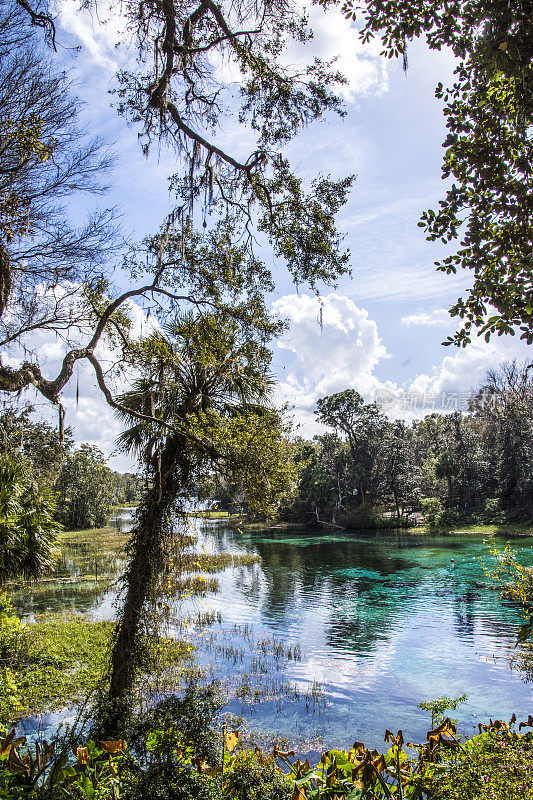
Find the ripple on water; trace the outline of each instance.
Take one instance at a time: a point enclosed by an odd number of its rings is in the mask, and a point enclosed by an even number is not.
[[[207,629],[205,637],[198,639],[200,661],[235,689],[254,668],[268,668],[258,684],[266,694],[253,703],[232,699],[229,708],[236,713],[251,711],[252,725],[261,730],[272,730],[288,736],[323,736],[326,744],[347,746],[354,737],[372,746],[381,746],[384,730],[401,728],[412,741],[424,736],[428,726],[428,715],[416,708],[418,703],[444,694],[456,697],[467,692],[469,701],[454,712],[466,732],[480,719],[527,713],[532,692],[508,666],[508,653],[514,642],[519,616],[513,608],[501,604],[496,594],[485,587],[480,557],[488,553],[482,537],[422,537],[399,535],[371,537],[306,533],[239,534],[226,524],[204,525],[197,521],[201,546],[211,551],[259,554],[261,564],[227,569],[218,576],[220,591],[203,599],[176,604],[175,613],[184,616],[210,610],[222,612],[223,622]],[[68,589],[57,590],[51,603],[112,617],[115,592],[88,587],[84,597]],[[515,543],[523,564],[533,565],[533,551],[528,540]],[[292,655],[276,658],[265,644],[266,654],[259,649],[258,641],[281,644]],[[46,604],[22,596],[17,599],[19,610],[37,610]],[[244,655],[225,658],[220,649]],[[265,685],[276,688],[269,697]],[[292,652],[298,646],[300,661]]]

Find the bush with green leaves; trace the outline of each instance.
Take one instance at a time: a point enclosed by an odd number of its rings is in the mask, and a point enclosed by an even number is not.
[[[27,639],[25,627],[15,614],[10,600],[5,592],[0,591],[0,679],[1,683],[0,698],[0,722],[10,721],[23,710],[22,693],[12,668],[22,660],[27,653]]]
[[[253,751],[245,749],[240,749],[232,761],[231,768],[224,782],[224,789],[225,795],[233,800],[290,800],[293,794],[294,785],[290,780],[277,766],[273,758],[263,758]]]
[[[56,486],[58,494],[58,519],[68,530],[77,530],[103,526],[107,523],[112,505],[116,500],[118,476],[107,465],[104,455],[97,447],[83,443],[79,448],[65,457]]]
[[[10,456],[0,456],[0,585],[17,577],[36,578],[52,567],[56,559],[56,542],[61,528],[54,518],[55,507],[50,499],[42,495],[22,462]]]
[[[428,524],[434,524],[444,508],[442,502],[438,497],[427,497],[420,500],[421,509],[425,519]]]

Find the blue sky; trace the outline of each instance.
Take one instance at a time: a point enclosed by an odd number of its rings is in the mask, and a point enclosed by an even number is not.
[[[339,57],[338,65],[350,81],[344,91],[347,116],[326,118],[302,133],[286,150],[302,176],[311,176],[318,170],[338,177],[351,172],[358,174],[349,201],[338,217],[351,253],[352,279],[343,279],[335,293],[324,289],[322,329],[318,324],[318,301],[304,289],[297,295],[282,266],[265,253],[267,263],[272,264],[278,288],[270,300],[275,310],[291,322],[290,330],[274,347],[274,367],[280,383],[278,398],[291,404],[304,435],[318,431],[312,414],[318,397],[353,386],[370,400],[380,397],[391,416],[411,417],[464,402],[467,392],[480,383],[486,370],[507,358],[527,358],[527,347],[509,336],[486,344],[478,340],[465,350],[442,347],[441,342],[455,327],[446,310],[468,284],[468,275],[452,277],[436,272],[433,264],[446,250],[443,245],[425,242],[423,230],[416,226],[422,210],[436,205],[445,188],[440,176],[445,126],[441,106],[433,94],[436,83],[450,78],[454,62],[448,53],[431,53],[420,43],[411,44],[407,76],[399,63],[380,59],[378,46],[362,47],[355,30],[337,13],[325,15],[314,7],[310,15],[315,34],[311,52],[324,58]],[[58,59],[69,69],[85,105],[82,116],[86,124],[106,139],[118,155],[109,202],[120,206],[125,227],[135,239],[154,232],[170,208],[166,179],[174,167],[171,154],[153,152],[147,160],[141,155],[136,130],[128,127],[110,106],[115,70],[125,49],[115,49],[121,21],[111,18],[107,25],[96,27],[88,15],[78,13],[78,0],[64,0],[60,7],[58,41],[83,46],[78,54],[60,47]],[[111,454],[119,426],[99,396],[90,372],[80,371],[80,403],[75,406],[75,385],[66,388],[67,421],[75,428],[77,440],[95,443]],[[222,134],[225,144],[249,149],[251,138],[229,119]],[[41,356],[46,369],[52,373],[61,355],[58,343],[42,339]],[[292,48],[286,58],[293,63],[304,57],[298,48]],[[115,468],[129,468],[130,462],[121,456],[112,459]],[[142,311],[136,309],[137,323],[141,325]],[[230,81],[232,71],[221,66]]]

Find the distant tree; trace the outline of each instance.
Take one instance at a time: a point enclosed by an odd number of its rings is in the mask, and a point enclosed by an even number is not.
[[[285,511],[285,515],[310,524],[337,524],[338,518],[344,515],[357,504],[357,490],[350,451],[346,445],[336,434],[328,433],[315,437],[312,442],[302,441],[296,442],[295,456],[299,471],[298,489],[290,508]]]
[[[419,467],[415,464],[415,454],[413,444],[413,431],[403,420],[387,424],[382,446],[381,469],[384,477],[382,490],[384,499],[392,499],[398,517],[400,517],[405,505],[411,505],[417,502],[421,494],[420,483],[421,479]]]
[[[533,517],[533,371],[530,365],[520,364],[515,361],[502,364],[499,369],[489,371],[483,384],[470,403],[470,410],[485,426],[487,444],[498,457],[496,468],[498,484],[496,492],[500,499],[502,507],[507,510],[524,511]]]
[[[387,430],[387,420],[375,403],[365,404],[359,392],[350,389],[317,400],[317,415],[320,422],[332,428],[338,434],[346,437],[352,459],[353,491],[358,506],[364,502],[372,502],[381,494],[383,475],[384,438]]]
[[[437,268],[451,275],[462,269],[467,270],[471,280],[470,290],[451,307],[451,314],[460,318],[463,326],[444,343],[466,346],[476,331],[488,340],[491,334],[513,333],[519,329],[526,342],[533,343],[533,258],[532,253],[533,163],[533,141],[530,133],[533,120],[533,36],[531,0],[369,0],[362,4],[355,0],[343,0],[342,6],[347,17],[365,19],[359,33],[364,43],[378,36],[388,57],[402,55],[406,69],[409,41],[418,37],[424,38],[432,49],[450,48],[459,61],[455,71],[455,81],[449,89],[438,83],[436,96],[444,101],[447,129],[442,177],[453,179],[438,209],[424,212],[420,225],[427,231],[429,240],[458,241],[458,250],[437,263]]]
[[[60,528],[54,518],[54,508],[52,503],[43,497],[22,463],[14,457],[4,455],[0,457],[0,585],[11,579],[19,577],[36,578],[52,567],[55,562],[56,549],[55,547]]]
[[[127,503],[137,502],[141,498],[144,485],[142,477],[138,475],[130,473],[126,473],[123,475],[124,483],[124,498]]]
[[[104,526],[108,521],[112,503],[116,500],[117,484],[116,474],[107,465],[104,455],[97,447],[83,444],[64,458],[56,486],[58,502],[57,515],[61,523],[69,530],[77,530]]]
[[[62,442],[57,428],[44,421],[34,419],[34,409],[30,404],[19,408],[13,405],[6,405],[0,413],[0,452],[21,459],[26,465],[33,481],[39,485],[41,491],[51,493],[61,469],[62,461],[71,448],[73,442],[71,428],[64,429]]]

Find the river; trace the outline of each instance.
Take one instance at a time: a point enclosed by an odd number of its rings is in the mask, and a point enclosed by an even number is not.
[[[168,619],[171,632],[189,637],[198,647],[198,659],[208,678],[220,678],[229,700],[228,709],[259,733],[275,732],[292,741],[300,739],[299,752],[306,753],[328,746],[350,747],[355,739],[382,748],[384,731],[402,729],[407,740],[421,741],[428,729],[428,714],[417,707],[417,703],[444,695],[456,697],[466,693],[469,699],[453,713],[465,734],[490,717],[508,719],[514,710],[521,719],[533,710],[532,689],[508,664],[520,618],[516,610],[500,601],[496,593],[485,586],[482,559],[488,562],[489,537],[478,535],[437,536],[398,534],[361,535],[278,530],[247,533],[222,522],[193,521],[200,551],[258,555],[261,561],[245,566],[231,566],[216,575],[220,587],[201,598],[174,601]],[[69,609],[109,619],[115,612],[116,589],[87,582],[53,585],[38,594],[27,589],[15,596],[16,609],[28,618],[43,611]],[[124,559],[114,551],[94,555],[86,545],[79,553],[73,543],[64,559],[64,573],[77,575],[95,562],[101,574],[120,573]],[[533,539],[512,541],[522,564],[533,565]],[[185,628],[178,621],[205,613],[210,624]],[[54,725],[61,715],[51,715],[43,725]],[[495,545],[503,549],[505,541],[495,538]]]

